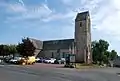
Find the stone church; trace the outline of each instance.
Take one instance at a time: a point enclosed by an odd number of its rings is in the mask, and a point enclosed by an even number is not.
[[[91,27],[89,11],[85,11],[87,12],[78,13],[75,20],[75,28],[74,39],[70,39],[56,40],[41,41],[36,39],[29,38],[29,41],[32,42],[36,49],[35,51],[35,55],[39,57],[43,57],[52,58],[50,57],[54,58],[58,57],[65,58],[66,56],[66,54],[75,54],[76,58],[76,62],[83,63],[91,63],[92,61],[91,45]]]

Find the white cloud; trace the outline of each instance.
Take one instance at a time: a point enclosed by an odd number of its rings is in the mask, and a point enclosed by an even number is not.
[[[49,16],[52,12],[52,10],[45,4],[43,4],[41,5],[31,9],[25,14],[24,13],[22,17],[27,19],[31,19],[34,18],[32,19],[37,18],[43,18]]]
[[[71,19],[71,21],[74,20],[76,15],[75,16],[76,12],[72,11],[70,11],[66,13],[55,13],[54,15],[54,13],[50,16],[42,20],[45,22],[53,21],[58,20],[62,20]]]
[[[14,22],[21,20],[23,20],[28,19],[26,20],[31,19],[40,19],[41,21],[41,19],[46,17],[50,15],[52,12],[52,10],[45,4],[44,4],[37,6],[25,7],[25,6],[14,4],[16,5],[12,5],[7,9],[12,12],[14,11],[14,13],[17,12],[22,12],[22,14],[12,17],[8,17],[7,20],[7,22],[13,22],[16,21]]]
[[[71,18],[71,23],[73,23],[77,12],[73,11],[71,11],[71,10],[66,13],[57,13],[56,11],[52,10],[47,6],[49,5],[43,4],[38,6],[28,7],[23,6],[20,4],[16,4],[12,5],[7,9],[12,12],[14,11],[15,12],[21,12],[23,13],[19,15],[14,17],[8,17],[6,22],[15,22],[21,20],[23,20],[28,19],[26,20],[31,19],[38,19],[44,21],[42,22],[46,22],[58,20],[62,20],[69,19],[70,20]]]
[[[17,0],[19,1],[12,3],[14,2],[8,2],[6,1],[0,2],[0,7],[3,8],[5,9],[3,10],[5,10],[9,13],[23,13],[27,10],[25,6],[24,7],[24,2],[21,0]]]
[[[21,5],[22,4],[11,4],[9,5],[7,10],[10,12],[15,13],[17,12],[18,13],[22,12],[23,13],[27,11],[26,7]]]
[[[111,4],[112,2],[115,8],[120,9],[120,0],[112,0],[114,1],[111,0]]]
[[[120,34],[119,29],[120,31],[120,5],[117,4],[120,2],[119,0],[111,0],[109,4],[109,5],[104,6],[101,8],[100,9],[98,13],[97,13],[95,18],[97,19],[95,20],[99,22],[95,24],[97,24],[96,27],[98,31],[101,31],[106,33],[107,34],[112,35],[115,39],[116,41],[116,39],[120,41],[120,37],[119,39]]]

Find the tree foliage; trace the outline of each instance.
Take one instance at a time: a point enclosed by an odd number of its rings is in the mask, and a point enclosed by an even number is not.
[[[14,55],[16,52],[17,54],[16,45],[5,45],[1,44],[0,47],[0,55],[5,56],[12,54]]]
[[[23,56],[33,56],[34,54],[35,49],[33,45],[28,38],[26,39],[22,39],[22,43],[20,43],[17,45],[5,45],[1,44],[0,47],[0,55],[4,56],[2,57],[9,55],[11,55],[12,53],[13,57],[14,57],[16,53],[18,53],[22,55]]]
[[[115,50],[111,50],[110,55],[110,60],[113,60],[118,57],[117,52]]]
[[[0,55],[4,56],[8,54],[9,49],[7,45],[2,45],[4,44],[0,45]]]
[[[9,45],[9,53],[13,55],[13,59],[14,57],[17,52],[17,45]]]
[[[17,47],[18,52],[23,56],[33,56],[34,54],[35,49],[33,45],[28,38],[26,39],[22,39],[22,43],[19,43]]]
[[[104,63],[108,63],[110,59],[111,60],[114,60],[117,56],[117,52],[115,50],[109,51],[108,52],[109,43],[106,41],[101,39],[98,41],[93,41],[92,44],[92,49],[93,59],[94,63],[98,63],[99,61],[100,64]]]

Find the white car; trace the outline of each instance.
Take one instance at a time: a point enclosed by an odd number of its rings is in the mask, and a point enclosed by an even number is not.
[[[17,60],[16,59],[12,59],[8,62],[13,63],[17,62]]]
[[[48,59],[47,60],[46,58],[45,63],[54,63],[56,59],[52,58]]]
[[[21,57],[15,57],[14,59],[10,59],[9,62],[12,63],[16,63],[21,60]]]
[[[53,58],[52,57],[50,62],[53,63],[54,63],[56,59]]]

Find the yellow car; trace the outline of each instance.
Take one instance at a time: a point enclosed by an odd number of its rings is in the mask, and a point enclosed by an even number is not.
[[[29,56],[24,58],[23,57],[20,61],[20,64],[25,65],[29,65],[30,63],[30,65],[35,63],[36,60],[34,56]]]
[[[36,60],[34,56],[29,56],[26,61],[26,64],[34,64]]]

